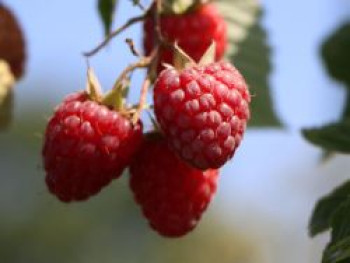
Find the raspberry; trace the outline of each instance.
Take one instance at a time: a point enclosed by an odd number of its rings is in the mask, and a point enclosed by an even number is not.
[[[201,171],[190,166],[177,157],[169,148],[163,137],[156,137],[146,138],[140,150],[134,159],[130,167],[130,186],[133,192],[135,200],[142,208],[144,216],[149,220],[150,226],[160,234],[167,237],[177,237],[182,236],[189,232],[196,226],[200,219],[202,214],[206,209],[216,190],[219,170],[213,170]]]
[[[128,119],[117,112],[95,102],[89,100],[86,93],[83,92],[70,95],[59,105],[49,122],[46,131],[44,145],[42,151],[46,173],[46,182],[48,187],[51,192],[64,202],[78,201],[86,199],[98,192],[113,179],[120,176],[139,146],[142,140],[142,125],[140,122],[134,126]]]
[[[18,79],[23,75],[24,71],[24,63],[26,58],[25,49],[25,43],[21,28],[12,12],[2,4],[0,2],[0,58],[8,62],[14,75]]]
[[[222,58],[226,49],[227,43],[227,27],[226,23],[219,13],[214,5],[210,4],[201,5],[201,6],[193,12],[182,14],[184,15],[162,15],[160,21],[162,35],[163,35],[168,42],[175,42],[193,59],[198,62],[204,53],[214,40],[216,43],[216,61]],[[154,42],[155,26],[152,17],[146,19],[144,26],[144,49],[146,54],[149,55],[154,47]],[[161,63],[173,64],[173,51],[169,48],[165,48],[160,51],[160,60],[158,68],[159,73],[163,68]]]
[[[192,165],[200,169],[219,168],[230,159],[241,142],[250,114],[249,108],[250,96],[245,80],[234,66],[227,62],[217,62],[202,66],[196,66],[180,71],[173,69],[164,70],[157,79],[154,91],[155,113],[160,126],[171,146],[181,157]]]

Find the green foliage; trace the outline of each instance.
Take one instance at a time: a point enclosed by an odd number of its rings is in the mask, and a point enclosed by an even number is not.
[[[328,229],[332,230],[331,240],[324,252],[322,263],[333,263],[342,262],[340,263],[350,262],[350,181],[348,181],[334,191],[329,195],[321,199],[315,207],[309,226],[309,232],[312,237]]]
[[[114,16],[115,9],[118,1],[119,0],[98,0],[98,8],[101,19],[102,20],[105,32],[105,35],[109,35],[110,34]]]
[[[350,237],[347,237],[338,242],[327,247],[327,248],[324,252],[322,263],[345,263],[349,262],[350,256]]]
[[[330,194],[319,201],[314,210],[310,221],[309,228],[309,232],[312,237],[324,231],[328,230],[331,226],[331,220],[337,210],[342,204],[344,202],[350,197],[350,181],[340,187],[336,189]]]
[[[314,210],[309,227],[310,235],[313,236],[326,230],[331,229],[332,233],[331,241],[325,250],[323,256],[322,263],[346,263],[350,261],[350,180],[332,193],[319,201]],[[345,84],[348,89],[350,88],[350,22],[341,27],[325,41],[321,49],[321,53],[327,70],[333,78]],[[310,142],[321,147],[326,151],[324,156],[330,156],[334,152],[338,152],[350,154],[350,91],[348,90],[347,98],[342,118],[339,122],[316,129],[311,129],[303,130],[304,137]]]
[[[337,123],[329,125],[316,129],[308,129],[303,131],[304,137],[310,142],[319,146],[328,151],[334,151],[350,154],[350,84],[350,25],[349,23],[342,26],[326,40],[321,49],[324,62],[329,74],[335,79],[344,83],[347,87],[349,89],[346,103],[341,120]]]
[[[260,127],[273,126],[277,127],[282,125],[281,124],[274,111],[273,104],[269,87],[269,76],[271,72],[270,49],[266,44],[266,33],[259,22],[250,29],[250,33],[245,41],[243,41],[239,52],[231,57],[231,59],[239,69],[248,82],[253,97],[251,105],[252,116],[249,125]]]
[[[332,232],[332,236],[331,241],[324,252],[323,259],[322,263],[345,263],[350,262],[350,198],[348,197],[341,205],[336,211],[333,216],[331,222]]]
[[[346,84],[350,88],[350,53],[349,49],[350,43],[350,23],[346,23],[339,28],[333,35],[329,37],[322,47],[321,52],[327,69],[330,75],[335,79]]]
[[[261,24],[261,7],[258,0],[222,0],[218,2],[219,8],[228,23],[229,37],[229,50],[226,57],[233,62],[242,73],[250,87],[251,92],[253,96],[251,105],[252,113],[252,117],[249,123],[250,127],[267,127],[271,126],[278,127],[282,125],[274,113],[269,85],[269,77],[272,68],[270,58],[270,48],[266,42],[267,35]]]
[[[350,120],[344,120],[343,122],[335,123],[337,124],[328,125],[319,129],[308,129],[303,131],[304,137],[310,142],[321,147],[326,150],[333,151],[350,154]]]

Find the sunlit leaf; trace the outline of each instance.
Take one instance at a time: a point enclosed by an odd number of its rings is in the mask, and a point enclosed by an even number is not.
[[[228,24],[229,34],[229,48],[227,54],[227,58],[233,62],[242,73],[250,87],[251,92],[253,96],[251,105],[252,113],[252,117],[249,123],[250,127],[259,127],[282,126],[275,114],[269,88],[269,77],[272,68],[270,58],[270,48],[265,41],[267,37],[266,32],[261,25],[261,7],[259,1],[255,0],[222,0],[218,2],[219,9],[224,16]]]

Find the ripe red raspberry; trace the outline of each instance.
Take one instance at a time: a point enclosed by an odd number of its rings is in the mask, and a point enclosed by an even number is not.
[[[184,159],[194,166],[204,170],[210,168],[219,168],[230,159],[241,142],[250,114],[249,108],[250,96],[246,82],[237,69],[227,62],[218,62],[203,66],[194,66],[179,72],[173,68],[162,71],[155,84],[154,95],[156,117],[172,148]]]
[[[225,52],[227,44],[227,27],[226,23],[219,13],[214,5],[210,4],[200,5],[198,9],[192,12],[181,15],[162,15],[160,21],[162,34],[166,40],[173,43],[176,41],[180,48],[186,52],[192,59],[198,62],[207,49],[213,41],[216,42],[216,61],[222,58]],[[148,56],[154,47],[155,26],[152,17],[146,19],[144,26],[144,46],[145,52]],[[173,51],[169,48],[165,48],[160,51],[160,59],[158,69],[159,73],[163,68],[161,63],[173,64]]]
[[[218,175],[218,170],[213,170],[201,171],[190,166],[177,157],[169,148],[163,137],[146,138],[139,152],[134,159],[130,167],[130,186],[134,194],[135,200],[142,208],[144,216],[149,220],[150,226],[160,234],[169,237],[178,237],[184,235],[192,230],[197,224],[213,196],[216,191]]]
[[[49,190],[63,202],[78,201],[86,199],[98,192],[114,178],[119,177],[124,169],[130,162],[133,155],[136,151],[140,144],[142,139],[142,124],[132,125],[128,118],[121,115],[121,114],[95,102],[88,100],[87,94],[82,92],[70,95],[59,105],[49,122],[46,131],[43,151],[42,151],[46,173],[46,182]]]
[[[2,4],[0,2],[0,58],[8,62],[14,75],[18,79],[23,75],[24,69],[24,65],[26,57],[25,48],[25,43],[21,28],[12,12]]]

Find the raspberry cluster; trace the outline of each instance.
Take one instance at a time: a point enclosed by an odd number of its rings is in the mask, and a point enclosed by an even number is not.
[[[144,23],[144,43],[145,53],[150,55],[142,59],[140,63],[128,67],[119,77],[114,89],[105,96],[101,93],[95,79],[90,76],[87,91],[74,93],[66,98],[56,109],[47,126],[42,153],[46,175],[46,182],[50,192],[63,202],[82,201],[97,193],[114,179],[119,177],[127,167],[130,172],[130,186],[136,202],[141,208],[151,227],[160,234],[167,237],[180,237],[194,229],[216,192],[220,168],[233,157],[242,140],[250,114],[249,108],[250,94],[244,78],[234,66],[227,62],[220,61],[226,49],[227,29],[226,23],[212,4],[199,4],[181,14],[159,14],[158,25],[162,32],[156,32],[155,17],[147,17]],[[148,75],[142,87],[139,106],[131,107],[125,103],[125,83],[130,83],[126,76],[138,66],[143,67],[148,66]],[[143,109],[148,86],[152,80],[156,73],[153,93],[155,124],[151,131],[143,134],[140,114]],[[161,68],[164,62],[168,64],[165,69]],[[167,42],[160,45],[156,40]],[[167,49],[170,44],[173,48]]]

